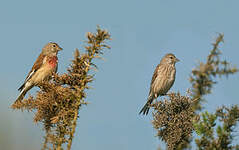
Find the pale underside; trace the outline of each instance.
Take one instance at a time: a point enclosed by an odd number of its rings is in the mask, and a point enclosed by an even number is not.
[[[159,96],[167,94],[167,93],[172,86],[175,80],[175,76],[176,72],[175,67],[170,65],[171,66],[163,67],[162,66],[156,71],[157,75],[151,85],[150,91],[149,95],[151,95],[155,98],[157,98]]]

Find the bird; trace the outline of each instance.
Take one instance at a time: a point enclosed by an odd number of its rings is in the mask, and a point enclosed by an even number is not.
[[[49,80],[53,73],[56,72],[57,72],[58,64],[58,60],[57,56],[58,52],[62,50],[62,49],[58,44],[53,42],[48,42],[42,49],[42,51],[36,60],[32,68],[28,74],[24,82],[20,87],[18,90],[21,92],[15,102],[20,101],[24,98],[26,94],[32,87],[36,86],[41,82],[47,80]]]
[[[150,89],[146,104],[144,106],[139,113],[139,114],[143,113],[143,115],[147,115],[149,111],[151,103],[152,103],[155,98],[156,100],[158,96],[162,96],[166,95],[169,90],[173,85],[175,80],[176,70],[175,64],[180,60],[172,53],[168,53],[161,59],[160,64],[158,64],[153,74],[150,86]]]

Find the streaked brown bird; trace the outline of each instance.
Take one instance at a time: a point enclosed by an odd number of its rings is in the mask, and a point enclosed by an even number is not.
[[[154,72],[151,82],[149,94],[147,101],[147,102],[141,110],[139,114],[144,113],[142,114],[147,115],[149,111],[151,103],[153,102],[153,100],[160,96],[166,95],[167,93],[174,83],[175,79],[176,70],[175,65],[179,60],[180,59],[176,58],[174,54],[170,53],[168,53],[161,59],[160,64],[158,64]]]
[[[20,93],[16,101],[19,101],[23,99],[25,95],[31,88],[35,86],[39,83],[45,80],[49,80],[52,73],[57,71],[58,64],[58,60],[57,56],[58,52],[59,51],[63,49],[56,43],[50,42],[44,46],[41,53],[38,57],[33,66],[31,70],[28,74],[24,82],[18,90],[20,91]]]

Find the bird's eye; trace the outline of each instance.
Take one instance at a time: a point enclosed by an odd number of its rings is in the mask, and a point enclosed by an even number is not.
[[[56,47],[56,45],[53,45],[53,47]]]
[[[172,55],[171,57],[170,55],[170,59],[173,59]]]

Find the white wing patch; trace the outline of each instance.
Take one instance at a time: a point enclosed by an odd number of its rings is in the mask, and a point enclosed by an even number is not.
[[[25,82],[27,82],[32,76],[35,72],[35,70],[32,70],[32,71],[26,79]]]

